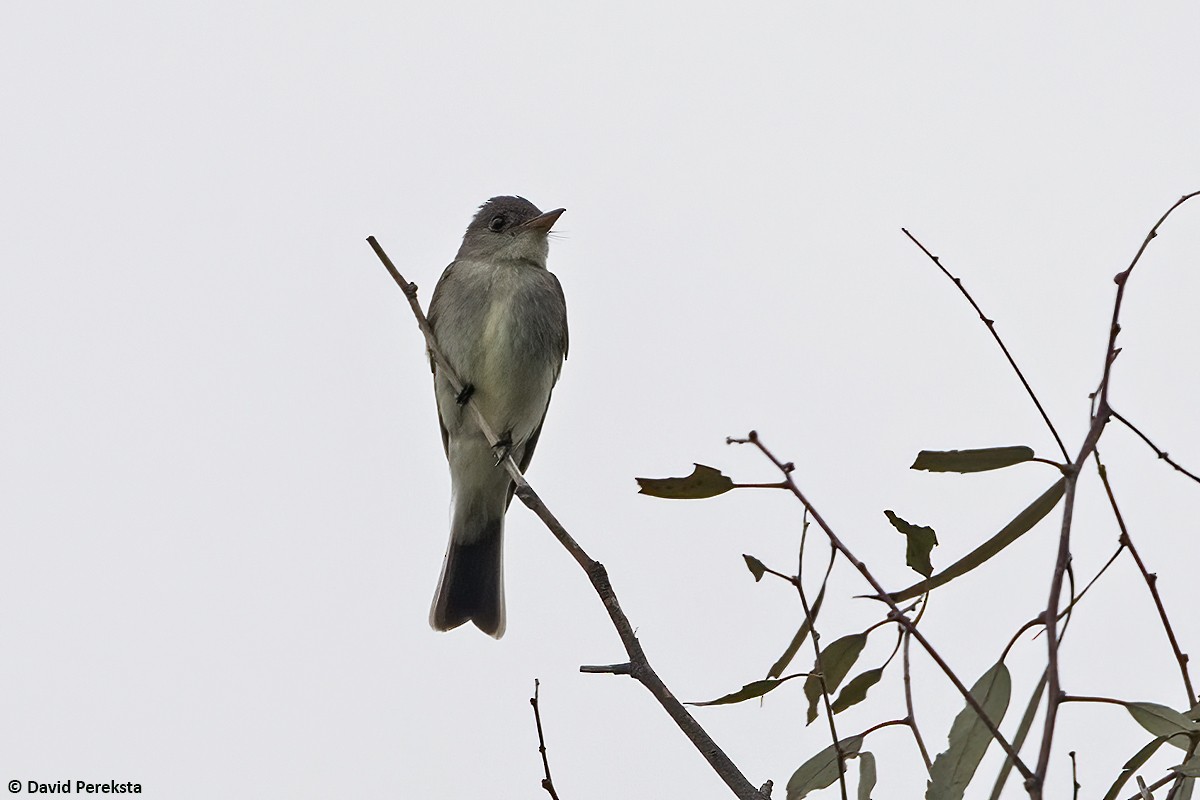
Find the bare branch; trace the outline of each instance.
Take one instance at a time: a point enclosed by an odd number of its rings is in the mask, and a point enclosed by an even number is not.
[[[822,659],[822,650],[819,644],[820,636],[817,629],[817,625],[813,610],[808,601],[802,584],[804,547],[808,523],[806,517],[802,524],[802,536],[799,550],[797,575],[794,581],[806,620],[810,620],[809,632],[815,655],[815,666],[821,690],[821,694],[835,751],[837,756],[839,769],[838,778],[842,800],[848,800],[848,791],[845,778],[846,768],[846,760],[837,731]],[[836,555],[836,550],[831,555]]]
[[[654,697],[737,797],[741,800],[763,800],[763,795],[749,781],[670,691],[650,665],[629,621],[621,608],[604,566],[591,558],[573,538],[540,499],[521,473],[510,455],[502,463],[513,481],[516,495],[536,514],[585,572],[605,607],[629,658],[629,674],[639,681]],[[461,391],[463,384],[441,351],[416,296],[417,287],[404,279],[372,235],[366,240],[405,294],[425,338],[430,354],[455,391]],[[499,440],[474,401],[468,400],[480,429],[494,446]]]
[[[1112,416],[1123,424],[1139,437],[1156,453],[1157,457],[1172,466],[1175,470],[1180,472],[1195,481],[1200,482],[1200,477],[1186,469],[1169,457],[1168,453],[1162,450],[1158,447],[1139,429],[1130,422],[1124,417],[1114,410],[1110,409]]]
[[[951,274],[938,257],[934,255],[906,229],[902,228],[902,232],[925,253],[928,258],[952,281],[974,309],[993,337],[1021,382],[1053,436],[1061,451],[1064,459],[1069,459],[1069,454],[1061,438],[1031,386],[996,330],[994,320],[986,316],[980,307],[964,286],[961,279]]]
[[[1108,476],[1107,470],[1096,451],[1095,459],[1100,476],[1120,530],[1120,541],[1121,547],[1129,550],[1152,596],[1161,622],[1179,667],[1187,696],[1187,708],[1193,707],[1197,701],[1188,668],[1189,658],[1181,649],[1157,587],[1157,575],[1148,571],[1130,536],[1115,498]]]
[[[540,785],[548,792],[552,800],[559,800],[552,781],[541,721],[539,703],[539,692],[540,682],[535,677],[535,692],[530,701],[534,713],[539,745],[539,751],[543,763],[545,776]]]
[[[928,774],[932,775],[932,762],[916,721],[912,696],[911,684],[910,649],[911,636],[906,630],[903,635],[903,682],[908,724],[916,742]]]
[[[1117,286],[1104,361],[1103,373],[1096,397],[1091,426],[1083,445],[1065,477],[1064,507],[1058,552],[1045,614],[1048,654],[1048,691],[1041,746],[1034,780],[1029,787],[1032,800],[1041,800],[1050,760],[1058,709],[1062,699],[1058,660],[1059,638],[1057,634],[1058,610],[1063,578],[1070,562],[1070,536],[1077,482],[1083,463],[1093,452],[1104,428],[1112,415],[1108,399],[1112,366],[1119,352],[1116,343],[1120,328],[1119,320],[1125,291],[1129,278],[1151,240],[1157,236],[1158,229],[1174,210],[1192,197],[1200,195],[1199,191],[1181,197],[1163,214],[1150,230],[1128,267],[1113,278]]]

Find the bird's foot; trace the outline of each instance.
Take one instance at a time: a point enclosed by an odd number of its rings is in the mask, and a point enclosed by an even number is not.
[[[493,450],[495,457],[495,465],[499,466],[510,454],[512,446],[511,431],[503,434],[498,442],[493,446]]]
[[[467,382],[456,398],[457,404],[461,406],[465,405],[475,392],[475,388],[473,384]]]

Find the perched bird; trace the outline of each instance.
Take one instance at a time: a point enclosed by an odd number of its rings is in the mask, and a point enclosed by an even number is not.
[[[456,392],[434,362],[434,383],[443,443],[451,474],[451,532],[429,622],[436,630],[449,630],[469,621],[491,636],[500,638],[506,629],[502,560],[503,520],[515,487],[499,462],[510,453],[524,473],[540,436],[549,401],[569,347],[565,300],[558,278],[547,270],[548,234],[564,208],[543,213],[525,198],[504,196],[487,200],[469,224],[456,258],[444,271],[432,295],[428,317],[438,345],[465,386],[461,393]],[[496,449],[487,441],[464,404],[474,402],[501,439]]]

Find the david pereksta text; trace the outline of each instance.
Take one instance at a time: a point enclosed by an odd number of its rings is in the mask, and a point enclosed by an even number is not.
[[[28,794],[138,794],[142,793],[141,783],[109,781],[105,783],[95,783],[82,780],[67,780],[44,783],[28,780],[25,787]],[[9,790],[15,793],[20,791],[20,782],[12,781],[9,786]],[[12,784],[16,784],[15,790]]]

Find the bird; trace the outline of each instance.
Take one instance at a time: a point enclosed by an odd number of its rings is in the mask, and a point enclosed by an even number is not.
[[[506,627],[503,570],[503,521],[515,488],[501,461],[510,454],[524,474],[539,440],[552,392],[569,349],[566,303],[559,279],[547,269],[549,232],[565,209],[542,212],[532,203],[520,196],[497,196],[481,205],[467,228],[456,257],[442,273],[430,301],[428,319],[439,348],[464,386],[456,392],[430,352],[441,435],[451,477],[450,536],[429,617],[432,629],[449,631],[469,621],[493,638],[502,638]],[[473,402],[501,439],[496,448],[486,439],[465,404]]]

